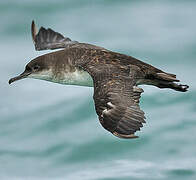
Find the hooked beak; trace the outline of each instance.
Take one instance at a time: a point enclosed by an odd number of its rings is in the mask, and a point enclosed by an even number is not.
[[[27,76],[31,74],[31,72],[28,72],[24,71],[23,73],[18,76],[15,77],[10,79],[9,82],[9,84],[13,83],[15,81],[23,79],[27,77],[29,77]]]

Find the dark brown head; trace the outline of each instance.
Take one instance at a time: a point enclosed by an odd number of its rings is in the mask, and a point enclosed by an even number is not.
[[[50,78],[51,78],[52,74],[51,74],[52,72],[50,66],[49,61],[46,61],[44,56],[39,56],[41,57],[38,57],[34,59],[27,64],[25,68],[25,71],[18,76],[15,77],[10,79],[9,81],[9,85],[10,84],[15,81],[29,77],[30,78],[42,79],[46,79],[46,80]]]

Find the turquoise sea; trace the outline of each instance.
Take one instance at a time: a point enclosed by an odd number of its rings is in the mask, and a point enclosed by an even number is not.
[[[147,0],[61,0],[57,1],[35,0],[1,0],[0,5],[0,132],[0,180],[14,179],[19,180],[112,180],[196,180],[196,20],[196,0]],[[136,132],[141,138],[131,140],[119,139],[108,132],[101,127],[94,109],[93,94],[93,89],[88,87],[66,86],[39,80],[25,79],[9,85],[8,79],[22,72],[26,63],[37,56],[50,51],[35,52],[31,38],[30,27],[32,19],[40,26],[49,27],[74,40],[95,44],[108,49],[133,56],[153,65],[167,72],[174,73],[183,83],[190,85],[190,90],[186,93],[177,92],[167,89],[161,90],[155,87],[143,86],[144,92],[141,99],[141,108],[145,111],[147,122],[140,132]]]

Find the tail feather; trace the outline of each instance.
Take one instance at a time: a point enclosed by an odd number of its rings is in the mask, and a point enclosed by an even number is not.
[[[173,89],[177,91],[185,92],[187,91],[189,87],[188,85],[184,85],[175,83],[175,82],[179,82],[181,80],[176,79],[176,75],[168,73],[164,73],[164,72],[162,73],[156,73],[156,78],[161,80],[159,81],[158,82],[158,87],[163,88],[169,88]]]
[[[172,85],[172,89],[176,90],[177,91],[185,92],[188,91],[189,86],[187,85],[185,85],[173,83]]]
[[[156,73],[156,78],[162,80],[169,81],[174,82],[172,81],[179,82],[179,81],[180,80],[176,79],[176,75],[167,73]]]
[[[176,75],[171,73],[166,73],[169,75],[175,78],[176,78]]]
[[[177,79],[176,80],[176,76],[177,75],[168,73],[162,72],[157,72],[153,74],[149,74],[145,77],[146,81],[144,81],[144,84],[148,84],[156,86],[160,88],[168,88],[173,89],[177,91],[185,92],[187,91],[189,87],[188,85],[179,84],[175,83],[181,81]]]
[[[162,88],[169,88],[173,89],[177,91],[185,92],[188,90],[189,86],[187,85],[178,84],[173,82],[172,82],[161,81],[157,83],[157,87]]]

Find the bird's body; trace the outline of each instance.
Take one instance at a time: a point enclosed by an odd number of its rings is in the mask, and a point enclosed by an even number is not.
[[[27,77],[45,80],[57,83],[69,85],[73,85],[86,86],[93,87],[93,80],[91,75],[95,73],[95,69],[103,75],[107,72],[111,75],[116,73],[116,77],[126,73],[125,76],[130,76],[126,72],[130,71],[131,69],[137,71],[139,75],[137,78],[136,85],[145,84],[150,84],[154,85],[155,81],[154,79],[146,78],[146,76],[156,76],[158,73],[166,73],[162,71],[152,66],[134,58],[133,57],[103,49],[99,48],[100,49],[95,49],[93,45],[86,44],[82,43],[78,43],[77,46],[73,45],[71,47],[61,50],[43,55],[37,58],[42,61],[51,62],[47,71],[43,71],[36,74],[36,73],[30,75]],[[167,73],[169,78],[172,74]],[[80,44],[82,47],[81,49]]]
[[[160,88],[169,88],[183,92],[187,90],[188,86],[175,83],[179,81],[174,74],[167,73],[150,65],[130,56],[110,51],[104,48],[89,44],[76,42],[64,37],[60,34],[50,29],[41,28],[38,34],[33,21],[32,26],[32,36],[37,50],[52,49],[64,48],[64,49],[40,56],[28,63],[26,67],[25,72],[9,81],[11,83],[16,80],[26,77],[40,79],[62,84],[85,86],[94,86],[94,94],[95,108],[99,118],[99,120],[103,127],[115,135],[122,138],[131,138],[138,137],[133,134],[142,127],[145,122],[144,112],[139,107],[139,99],[143,90],[136,86],[142,84],[154,85]]]

